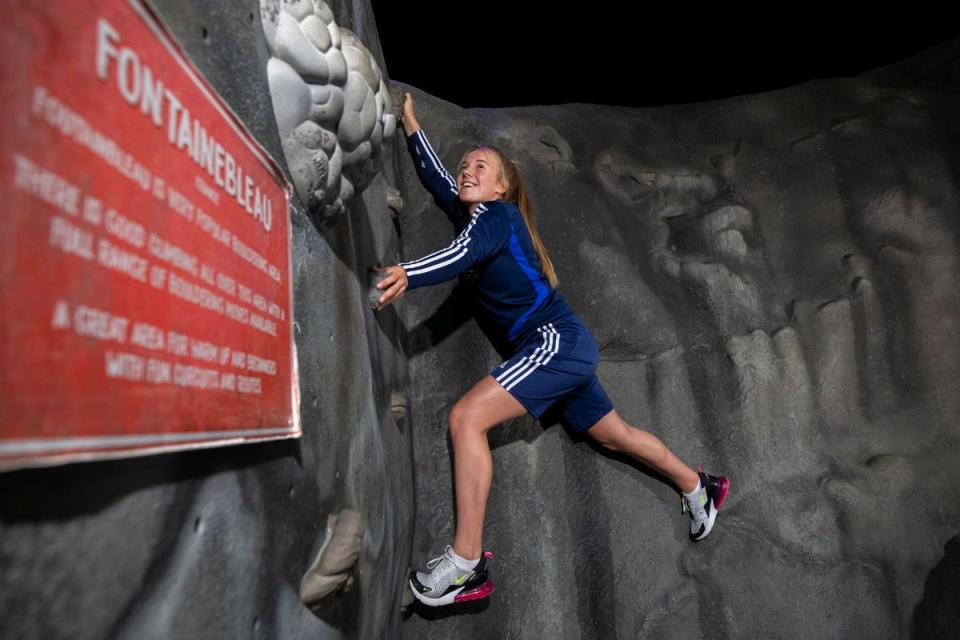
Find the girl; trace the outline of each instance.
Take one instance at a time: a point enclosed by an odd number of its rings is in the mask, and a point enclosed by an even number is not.
[[[515,163],[493,146],[475,145],[462,157],[455,180],[444,168],[417,121],[410,92],[404,96],[402,123],[420,180],[461,231],[450,246],[425,257],[382,269],[380,308],[398,300],[406,290],[446,281],[473,267],[477,274],[478,311],[486,315],[492,330],[513,355],[465,394],[449,412],[449,427],[454,453],[454,475],[457,519],[454,539],[441,556],[428,562],[428,572],[412,572],[408,582],[415,597],[429,607],[487,597],[493,591],[486,567],[487,554],[482,551],[482,523],[492,479],[492,460],[486,433],[498,424],[528,412],[536,419],[558,402],[565,422],[573,431],[584,431],[608,450],[623,452],[664,475],[683,493],[683,508],[691,514],[690,539],[699,541],[709,534],[729,488],[729,479],[693,471],[652,434],[627,424],[617,413],[594,372],[600,359],[595,339],[557,291],[555,270],[536,230],[523,181]]]

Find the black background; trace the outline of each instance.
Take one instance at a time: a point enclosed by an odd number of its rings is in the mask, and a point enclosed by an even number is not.
[[[777,3],[766,9],[737,12],[719,4],[707,10],[679,4],[668,10],[630,2],[615,6],[488,0],[464,2],[372,0],[389,77],[464,107],[492,107],[581,102],[642,107],[703,101],[782,88],[817,78],[850,77],[909,57],[932,46],[960,36],[960,25],[939,12],[901,3],[883,13],[876,4],[869,17],[840,14],[844,7],[818,8]]]

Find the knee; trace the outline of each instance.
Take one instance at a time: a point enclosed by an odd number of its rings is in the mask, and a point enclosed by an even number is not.
[[[473,422],[471,419],[470,412],[465,408],[463,404],[458,402],[450,411],[448,417],[448,424],[451,437],[454,441],[458,440],[464,436],[470,434],[474,429]]]
[[[607,429],[600,433],[592,434],[597,442],[604,448],[610,451],[617,452],[626,450],[625,444],[629,437],[629,427],[621,425],[614,428]]]

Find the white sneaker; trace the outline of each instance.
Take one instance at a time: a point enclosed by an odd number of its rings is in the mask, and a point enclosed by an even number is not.
[[[493,590],[493,584],[488,575],[487,560],[494,556],[488,551],[483,553],[476,567],[472,570],[462,570],[454,563],[452,547],[448,544],[442,556],[430,560],[427,565],[429,572],[411,572],[408,582],[414,596],[425,605],[434,607],[484,598],[489,596]]]
[[[719,509],[725,500],[731,483],[727,477],[707,475],[698,467],[698,472],[700,480],[700,489],[691,499],[684,495],[682,499],[682,512],[689,512],[691,516],[690,539],[695,542],[701,540],[709,534],[714,524]]]

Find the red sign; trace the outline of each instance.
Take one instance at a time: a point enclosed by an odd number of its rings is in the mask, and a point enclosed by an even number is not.
[[[20,2],[4,11],[0,87],[4,117],[0,133],[0,192],[3,204],[0,272],[0,467],[8,468],[299,436],[296,369],[292,335],[288,200],[291,190],[277,167],[185,57],[148,8],[139,1],[62,2]]]

